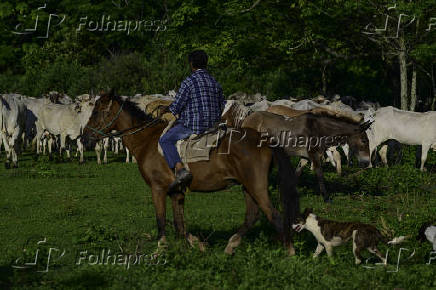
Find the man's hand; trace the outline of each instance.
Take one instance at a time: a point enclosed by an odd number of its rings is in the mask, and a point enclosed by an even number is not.
[[[160,118],[161,117],[166,113],[171,113],[170,109],[169,111],[169,106],[161,105],[160,105],[156,107],[154,111],[158,112],[157,113],[156,115]]]

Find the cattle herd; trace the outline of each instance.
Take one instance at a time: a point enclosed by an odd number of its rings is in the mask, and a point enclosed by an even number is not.
[[[5,168],[18,167],[18,155],[26,148],[31,147],[37,155],[48,153],[51,157],[55,149],[60,156],[66,155],[70,159],[73,146],[76,150],[75,156],[79,158],[79,162],[84,163],[84,145],[81,138],[81,134],[92,113],[97,97],[86,94],[78,96],[74,99],[56,92],[51,92],[41,98],[28,97],[17,94],[6,94],[0,95],[0,153],[3,148],[6,153]],[[418,145],[422,147],[419,155],[420,169],[425,170],[424,164],[429,149],[436,150],[436,112],[419,113],[404,111],[391,107],[382,107],[377,103],[361,101],[357,102],[354,98],[335,96],[329,99],[322,96],[310,99],[284,99],[271,102],[259,94],[253,96],[237,93],[229,96],[223,115],[231,108],[237,107],[238,115],[236,119],[242,121],[252,112],[261,111],[266,111],[287,116],[287,110],[298,111],[309,111],[319,109],[329,110],[338,114],[371,122],[371,126],[366,132],[368,137],[370,153],[374,153],[379,145],[383,145],[378,152],[383,163],[387,164],[387,144],[392,144],[394,149],[396,144]],[[168,105],[175,98],[175,91],[170,91],[168,95],[136,95],[132,97],[125,97],[137,104],[143,111],[153,114],[160,105]],[[130,161],[130,155],[127,149],[123,145],[121,138],[114,137],[102,139],[93,145],[97,155],[98,164],[107,162],[107,152],[110,148],[116,155],[121,150],[126,150],[126,162]],[[327,160],[341,173],[341,155],[335,146],[326,151]],[[351,153],[347,144],[343,144],[341,150],[349,161]],[[302,159],[299,166],[299,170],[309,161]],[[168,113],[161,117],[168,120],[174,117]]]

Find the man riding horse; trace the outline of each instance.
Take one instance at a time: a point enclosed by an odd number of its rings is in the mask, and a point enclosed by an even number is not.
[[[177,119],[174,124],[159,140],[165,159],[171,169],[174,170],[176,178],[169,188],[170,193],[174,189],[180,187],[189,186],[192,180],[192,175],[183,165],[176,147],[177,141],[187,138],[192,134],[200,134],[213,127],[220,119],[225,103],[221,86],[206,70],[208,59],[207,54],[202,50],[196,50],[189,54],[188,59],[192,74],[183,81],[177,94],[174,100],[166,110],[171,112]]]

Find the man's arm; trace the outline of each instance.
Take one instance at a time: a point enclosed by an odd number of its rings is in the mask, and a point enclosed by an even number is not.
[[[170,104],[169,109],[171,113],[175,116],[180,114],[188,101],[190,96],[190,88],[187,86],[185,81],[183,82],[182,82],[181,86],[177,93],[174,101]]]

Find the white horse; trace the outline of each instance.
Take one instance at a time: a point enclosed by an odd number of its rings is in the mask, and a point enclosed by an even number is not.
[[[421,113],[400,110],[391,106],[381,108],[374,113],[374,121],[370,128],[366,131],[369,139],[370,152],[372,153],[378,145],[389,139],[394,139],[403,144],[410,145],[422,145],[421,166],[421,171],[424,171],[424,164],[427,158],[428,150],[431,148],[436,151],[436,111],[432,111]]]

